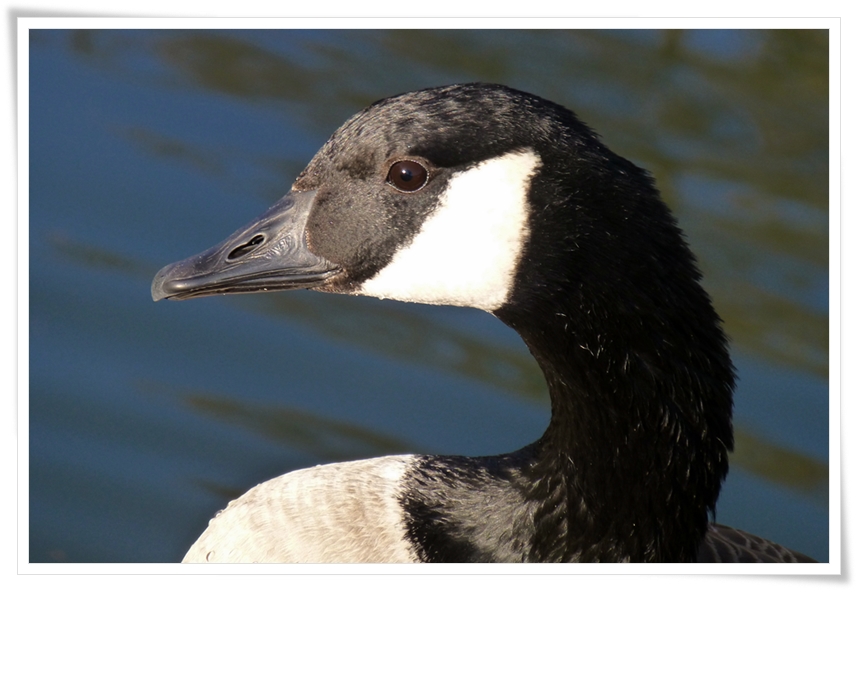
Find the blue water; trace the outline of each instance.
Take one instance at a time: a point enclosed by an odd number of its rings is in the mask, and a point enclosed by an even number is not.
[[[739,441],[717,514],[720,521],[769,537],[821,560],[828,560],[828,202],[826,33],[744,31],[422,32],[348,31],[254,32],[116,31],[94,32],[42,31],[30,35],[30,562],[177,562],[217,509],[258,481],[307,465],[401,451],[488,454],[510,451],[539,437],[550,411],[538,369],[517,336],[484,312],[298,292],[153,304],[148,289],[158,268],[216,243],[274,202],[331,132],[350,115],[377,98],[409,89],[458,81],[499,81],[564,103],[598,131],[612,148],[651,170],[698,254],[706,284],[731,336],[740,379],[734,416]]]

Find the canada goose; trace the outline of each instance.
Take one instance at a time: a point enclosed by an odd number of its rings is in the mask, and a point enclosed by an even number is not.
[[[572,112],[547,100],[499,85],[465,84],[416,91],[378,101],[347,121],[321,148],[284,197],[258,219],[209,251],[161,269],[151,285],[154,300],[304,288],[417,302],[474,307],[488,311],[520,334],[544,373],[551,398],[551,422],[542,437],[519,451],[488,457],[402,455],[303,469],[258,485],[220,511],[185,557],[185,561],[291,562],[812,561],[808,557],[742,531],[710,523],[733,444],[731,416],[734,375],[727,342],[684,237],[646,172],[609,150]]]

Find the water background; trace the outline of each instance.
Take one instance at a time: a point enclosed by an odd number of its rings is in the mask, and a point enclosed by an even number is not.
[[[328,135],[351,114],[380,97],[426,86],[477,80],[504,83],[565,104],[599,132],[611,148],[650,170],[686,232],[727,331],[740,377],[735,412],[737,443],[717,520],[770,538],[822,560],[828,560],[828,43],[826,31],[197,31],[31,31],[30,36],[30,562],[177,562],[217,510],[256,482],[309,465],[401,451],[476,454],[509,452],[540,436],[550,411],[539,370],[516,335],[485,312],[299,292],[151,303],[150,279],[161,266],[207,248],[259,214],[280,196]]]

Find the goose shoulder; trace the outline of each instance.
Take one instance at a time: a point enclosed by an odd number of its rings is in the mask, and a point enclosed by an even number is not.
[[[699,551],[698,561],[706,563],[814,563],[813,559],[797,551],[789,549],[771,541],[732,527],[719,524],[711,524]]]
[[[209,525],[183,558],[184,563],[220,562],[239,563],[405,563],[416,561],[415,552],[405,539],[404,515],[397,498],[402,478],[415,459],[414,455],[400,455],[317,466],[298,470],[259,484],[229,504],[210,521]]]

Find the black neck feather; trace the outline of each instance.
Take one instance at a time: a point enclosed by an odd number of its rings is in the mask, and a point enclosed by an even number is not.
[[[559,206],[548,197],[556,177],[538,177],[531,188],[533,236],[523,258],[511,301],[495,313],[522,336],[545,374],[551,398],[553,419],[541,439],[531,446],[532,462],[523,472],[530,480],[528,498],[535,503],[535,529],[530,558],[537,561],[693,561],[728,468],[727,455],[733,444],[731,419],[734,373],[720,321],[699,281],[700,275],[682,234],[645,173],[601,148],[600,162],[610,181],[588,181],[585,188],[564,187],[576,202]],[[562,243],[565,251],[556,253],[556,243]]]

